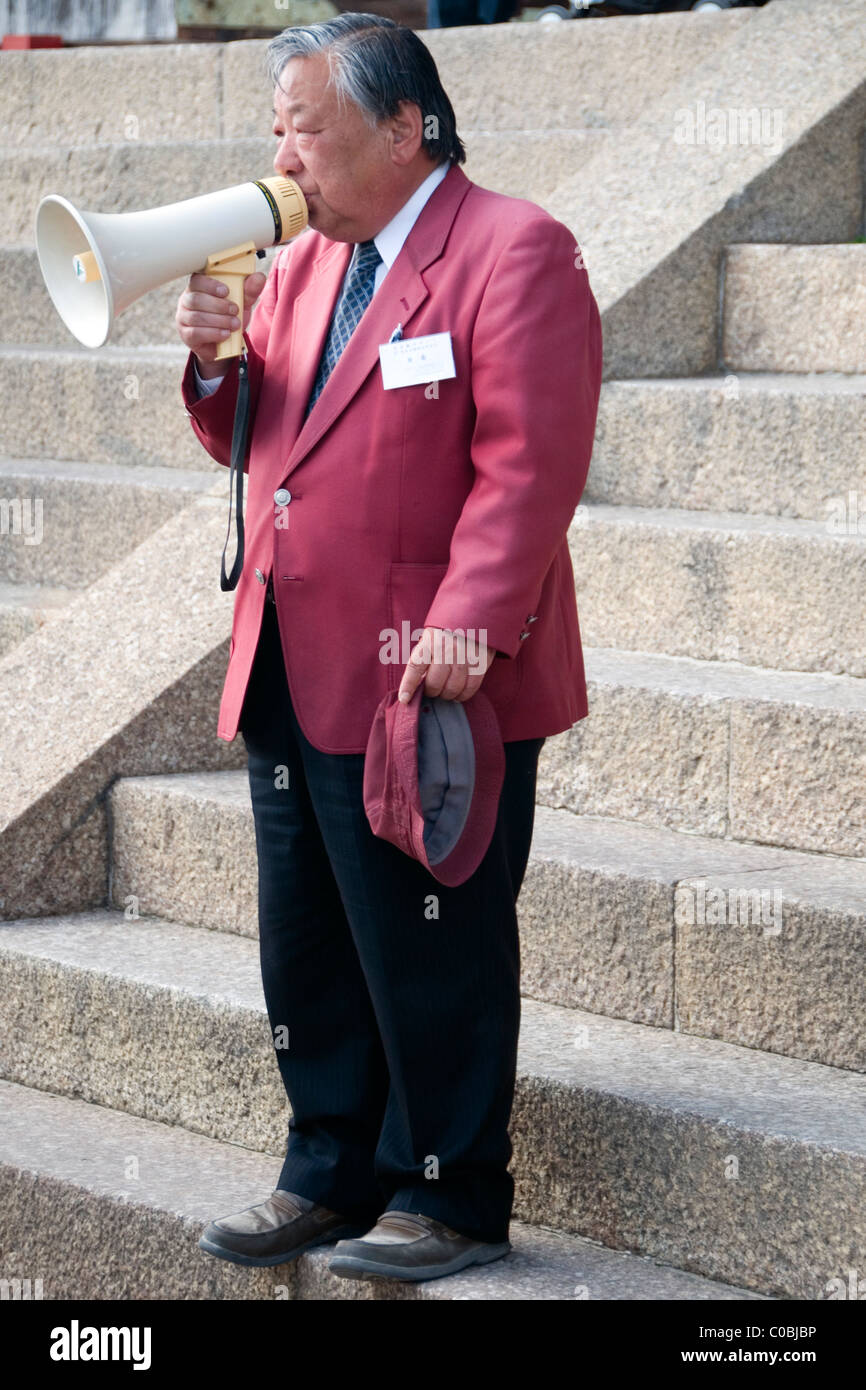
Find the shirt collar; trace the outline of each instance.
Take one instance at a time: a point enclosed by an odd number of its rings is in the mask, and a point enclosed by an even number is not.
[[[449,171],[450,161],[446,159],[436,167],[418,187],[408,200],[392,219],[373,239],[387,271],[396,259],[421,211],[436,188]]]

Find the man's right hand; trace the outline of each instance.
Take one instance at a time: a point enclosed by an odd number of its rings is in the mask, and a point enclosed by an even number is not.
[[[214,278],[201,273],[195,273],[190,277],[187,288],[178,301],[176,323],[181,339],[189,350],[195,354],[202,379],[221,377],[227,372],[229,363],[216,361],[217,345],[229,337],[231,331],[240,327],[239,306],[230,299],[226,287]],[[244,283],[243,330],[247,329],[253,306],[264,288],[267,276],[263,273],[255,272],[247,277]]]

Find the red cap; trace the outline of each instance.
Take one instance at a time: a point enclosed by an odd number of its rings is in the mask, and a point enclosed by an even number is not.
[[[455,887],[470,877],[482,860],[492,840],[505,769],[505,753],[497,716],[489,699],[479,690],[465,702],[425,696],[421,684],[408,703],[400,703],[394,690],[382,699],[375,714],[365,753],[363,793],[366,815],[374,833],[420,861],[440,883]]]

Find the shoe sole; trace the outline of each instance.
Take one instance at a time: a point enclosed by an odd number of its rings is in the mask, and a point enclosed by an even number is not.
[[[511,1251],[511,1242],[489,1246],[483,1251],[467,1251],[445,1264],[411,1267],[392,1265],[359,1256],[335,1255],[328,1266],[330,1272],[341,1277],[353,1279],[376,1278],[418,1282],[448,1276],[472,1265],[483,1265],[503,1257]]]
[[[198,1247],[205,1252],[230,1263],[254,1267],[269,1267],[290,1262],[310,1249],[342,1239],[356,1238],[369,1230],[369,1226],[336,1227],[326,1234],[312,1238],[288,1252],[282,1252],[266,1256],[247,1255],[219,1245],[203,1236],[198,1240]]]

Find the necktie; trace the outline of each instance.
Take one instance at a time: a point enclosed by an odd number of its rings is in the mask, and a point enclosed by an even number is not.
[[[371,240],[357,244],[356,251],[333,316],[329,332],[307,408],[308,414],[317,399],[373,296],[376,269],[382,260],[373,240]]]

